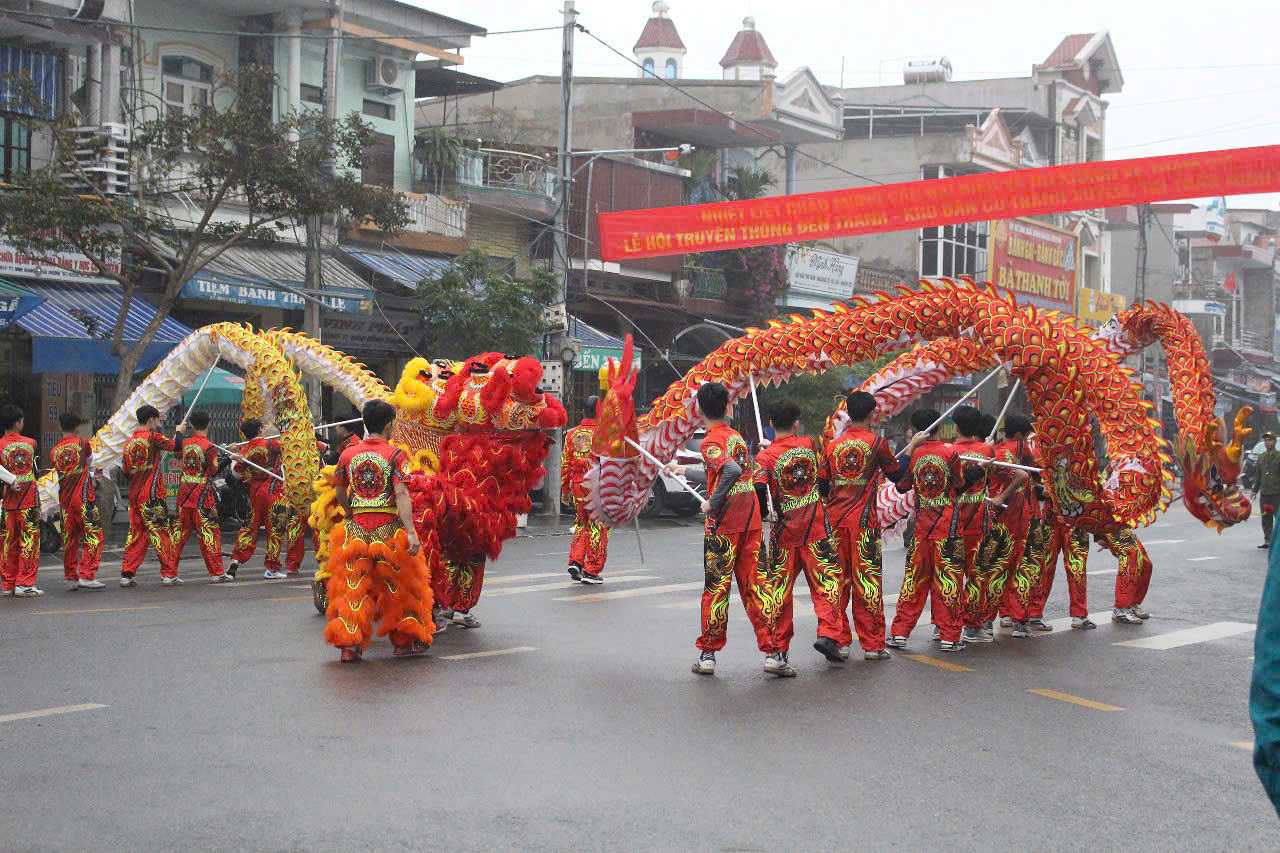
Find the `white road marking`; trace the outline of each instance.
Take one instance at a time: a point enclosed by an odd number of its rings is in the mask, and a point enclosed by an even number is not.
[[[1219,556],[1203,556],[1199,557],[1187,558],[1187,562],[1194,562],[1211,561],[1219,559]]]
[[[554,601],[566,601],[579,603],[588,602],[596,602],[686,591],[703,589],[704,581],[686,582],[688,583],[668,584],[634,589],[583,595],[556,597]]]
[[[481,596],[487,598],[527,593],[546,591],[564,591],[568,585],[574,583],[565,576],[566,583],[548,584],[538,584],[508,587],[504,587],[494,590],[485,590]],[[614,574],[607,577],[607,583],[621,583],[658,580],[662,580],[660,576],[642,575],[630,575],[623,577]]]
[[[1103,569],[1090,571],[1086,572],[1088,576],[1096,576],[1117,574],[1118,569],[1114,568],[1109,569]]]
[[[1164,545],[1181,544],[1188,540],[1182,539],[1158,539],[1156,540],[1142,540],[1142,544],[1148,547],[1156,545]]]
[[[45,717],[106,708],[106,705],[93,703],[74,705],[62,706],[4,715],[0,715],[0,723]]]
[[[1113,644],[1120,646],[1165,650],[1229,637],[1253,631],[1256,625],[1250,623],[1228,622],[1217,622],[1209,624],[1148,637],[1120,642]]]
[[[443,656],[439,659],[453,661],[492,657],[526,652],[537,651],[536,647],[520,646],[506,649],[492,650]]]

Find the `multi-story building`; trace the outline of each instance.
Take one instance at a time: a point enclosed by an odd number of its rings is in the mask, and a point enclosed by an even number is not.
[[[476,86],[478,80],[451,70],[463,62],[459,51],[485,30],[397,0],[346,0],[341,18],[331,16],[328,4],[310,2],[217,0],[185,5],[155,0],[21,0],[0,0],[0,72],[28,72],[58,114],[70,115],[93,137],[107,141],[97,165],[111,188],[128,188],[121,150],[137,123],[218,102],[220,78],[249,64],[270,66],[278,75],[273,118],[322,108],[326,49],[334,32],[338,35],[337,79],[333,94],[339,115],[358,112],[378,134],[366,155],[362,179],[405,192],[412,220],[404,233],[393,238],[357,222],[325,235],[320,267],[322,309],[317,330],[326,340],[390,375],[398,368],[416,322],[410,289],[439,267],[440,259],[467,248],[467,201],[423,190],[416,180],[413,108],[418,96],[447,94]],[[113,361],[106,352],[101,330],[110,328],[121,305],[118,287],[85,271],[87,265],[72,258],[59,270],[19,257],[0,235],[0,272],[43,300],[41,306],[13,322],[1,333],[12,377],[42,376],[30,389],[58,389],[59,399],[109,399],[102,386],[115,382]],[[306,257],[299,227],[272,244],[236,246],[195,275],[187,284],[143,366],[158,360],[192,326],[230,318],[262,327],[303,326]],[[49,145],[11,105],[0,113],[0,169],[7,180],[48,159]],[[191,193],[169,193],[151,201],[166,208],[178,222],[203,206],[204,200]],[[153,313],[140,299],[130,309],[130,333],[136,333]],[[229,199],[217,209],[217,219],[242,222],[248,211]],[[19,397],[35,410],[49,409],[26,392]],[[90,371],[100,370],[95,396]]]

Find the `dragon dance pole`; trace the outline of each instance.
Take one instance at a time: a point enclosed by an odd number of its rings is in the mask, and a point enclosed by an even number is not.
[[[196,393],[186,411],[180,423],[185,424],[188,422],[189,418],[212,375],[218,365],[220,358],[215,358],[214,362],[206,373]]]
[[[243,462],[253,468],[283,483],[285,481],[283,477],[253,462],[244,456],[223,445],[213,444],[212,446]]]
[[[623,439],[629,444],[641,453],[646,459],[654,464],[661,470],[666,467],[663,463],[637,443],[637,442],[628,437]],[[691,485],[683,477],[676,475],[672,475],[688,493],[696,497],[700,500],[704,500],[703,496]]]
[[[334,427],[362,422],[362,418],[355,418],[347,420],[323,424],[314,427],[314,431],[323,431]],[[249,441],[241,441],[227,445],[230,447],[238,447],[249,443]],[[261,437],[265,440],[280,438],[282,434],[273,434],[275,435]]]
[[[999,461],[985,457],[969,455],[960,455],[961,460],[1021,470],[1036,473],[1043,473],[1043,468]]]
[[[1003,422],[1013,400],[1020,386],[1020,378],[1015,377],[1015,381],[1002,408],[988,437],[988,442],[993,440],[1000,425]]]
[[[944,412],[926,429],[922,432],[930,432],[940,424],[970,397],[974,394],[991,379],[1004,369],[1005,365],[1001,364],[971,388],[958,400]],[[902,456],[905,451],[905,447],[904,450],[897,453],[895,457]]]
[[[755,423],[757,430],[757,445],[759,446],[764,441],[764,437],[762,421],[761,408],[758,397],[757,390],[753,375],[749,373],[748,378],[753,403]]]

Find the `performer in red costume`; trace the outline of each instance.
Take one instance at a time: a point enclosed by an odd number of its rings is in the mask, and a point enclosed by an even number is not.
[[[1057,515],[1046,505],[1047,540],[1042,559],[1042,573],[1028,616],[1027,625],[1030,630],[1047,632],[1053,629],[1043,619],[1044,609],[1052,589],[1059,555],[1061,555],[1067,578],[1071,624],[1072,629],[1087,630],[1096,628],[1096,624],[1088,618],[1087,595],[1087,564],[1089,552],[1089,533],[1071,525]]]
[[[135,576],[150,546],[156,551],[160,564],[162,584],[168,586],[182,584],[177,575],[177,558],[173,543],[173,524],[167,505],[167,495],[161,463],[164,453],[179,450],[186,424],[179,425],[177,439],[171,439],[160,433],[161,417],[156,407],[145,405],[137,410],[138,428],[124,444],[122,468],[129,481],[129,526],[122,563],[120,586],[129,588],[137,586]]]
[[[1002,603],[1007,612],[1019,614],[1014,637],[1026,637],[1023,612],[1029,599],[1031,585],[1022,573],[1023,561],[1034,515],[1039,510],[1033,479],[1027,472],[994,464],[988,471],[989,526],[977,559],[984,565],[987,582],[983,599],[985,608],[980,616],[984,624],[994,619]],[[1027,443],[1032,428],[1030,420],[1020,415],[1010,415],[1005,420],[1004,439],[992,448],[993,459],[998,462],[1035,467],[1035,460]]]
[[[810,438],[800,435],[800,408],[790,400],[775,404],[769,418],[777,437],[757,458],[756,483],[765,489],[777,516],[771,530],[772,574],[776,584],[783,584],[783,599],[777,634],[785,657],[794,628],[792,619],[793,585],[798,574],[803,570],[818,621],[815,649],[832,662],[842,662],[848,654],[841,655],[841,644],[851,631],[841,605],[846,581],[829,528],[819,489],[819,479],[828,479],[825,461]]]
[[[827,508],[845,578],[841,593],[840,610],[844,614],[851,601],[853,624],[866,660],[887,659],[882,581],[882,537],[876,506],[876,495],[884,477],[896,483],[902,475],[899,464],[886,440],[872,431],[869,422],[876,408],[875,396],[863,391],[851,391],[846,398],[846,409],[849,420],[843,431],[825,448],[826,466],[830,475]],[[847,632],[840,639],[840,655],[846,658],[853,636]]]
[[[591,414],[565,433],[561,467],[561,493],[570,496],[575,509],[575,521],[573,537],[570,544],[568,572],[572,579],[587,584],[602,584],[601,576],[607,557],[609,528],[591,518],[587,502],[587,491],[584,481],[591,464],[591,447],[596,421],[595,417],[599,400],[595,395],[585,400],[585,410]]]
[[[784,647],[777,641],[781,607],[778,592],[771,580],[762,547],[761,511],[753,483],[754,464],[744,438],[727,423],[729,393],[722,383],[705,383],[696,391],[697,410],[708,425],[701,449],[710,497],[701,504],[706,518],[704,526],[704,589],[701,601],[701,631],[696,644],[701,653],[691,668],[695,674],[714,674],[717,654],[726,645],[730,588],[736,577],[739,594],[756,635],[757,646],[765,655],[764,672],[780,677],[794,677],[796,673],[787,661]],[[684,467],[673,462],[667,468],[672,474],[683,475]]]
[[[63,545],[64,579],[68,589],[102,589],[106,586],[96,579],[104,544],[103,532],[96,500],[96,479],[91,468],[92,447],[88,438],[83,434],[86,430],[86,420],[75,413],[65,412],[59,418],[63,436],[50,452],[50,462],[58,476]]]
[[[429,574],[413,524],[411,500],[406,487],[410,464],[406,454],[386,441],[396,410],[383,400],[370,400],[362,410],[369,437],[343,451],[336,468],[337,499],[347,518],[333,529],[330,549],[326,641],[340,649],[342,662],[358,661],[376,633],[390,636],[396,657],[416,655],[427,651],[434,631],[431,626],[432,598]]]
[[[24,427],[24,413],[17,405],[9,404],[0,408],[0,465],[6,472],[3,498],[0,502],[4,517],[4,538],[0,552],[0,590],[5,596],[38,597],[44,594],[36,585],[40,551],[39,511],[35,469],[37,454],[35,441],[21,434]]]
[[[923,610],[926,596],[931,596],[932,620],[939,630],[942,652],[957,652],[966,648],[961,639],[963,624],[963,546],[956,536],[959,519],[954,511],[957,492],[981,476],[981,469],[962,465],[952,444],[934,438],[939,414],[934,409],[921,409],[912,414],[911,423],[916,432],[906,475],[896,485],[902,493],[915,489],[916,509],[913,538],[908,550],[904,576],[887,646],[904,648]]]
[[[211,481],[218,471],[218,449],[208,440],[207,431],[210,420],[208,413],[196,410],[188,419],[194,433],[184,439],[180,455],[181,475],[177,499],[178,511],[178,531],[175,544],[176,560],[180,560],[190,537],[195,534],[211,583],[223,583],[232,580],[223,570],[221,546],[221,531],[219,526],[215,496]]]
[[[264,426],[258,419],[248,419],[241,424],[241,432],[247,440],[241,450],[242,457],[253,465],[240,461],[233,463],[232,470],[248,482],[251,518],[239,532],[227,573],[234,579],[240,566],[253,557],[262,528],[267,528],[264,579],[283,579],[288,577],[281,569],[281,552],[283,548],[289,574],[298,574],[304,545],[303,532],[300,519],[284,499],[281,461],[282,449],[278,439],[261,437]]]
[[[986,611],[992,567],[979,563],[978,554],[987,526],[987,485],[985,472],[959,490],[956,500],[956,535],[963,547],[965,584],[963,642],[989,643],[993,641],[995,635],[984,626],[983,615]],[[951,416],[957,430],[957,438],[953,445],[957,456],[976,456],[991,459],[992,450],[985,440],[984,417],[978,409],[965,405],[957,408]]]

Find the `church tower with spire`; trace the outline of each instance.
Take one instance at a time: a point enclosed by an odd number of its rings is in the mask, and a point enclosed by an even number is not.
[[[735,36],[720,63],[723,70],[723,80],[759,80],[776,75],[777,63],[763,36],[756,28],[755,19],[749,16],[743,19],[742,28]]]
[[[683,72],[683,61],[687,51],[672,20],[668,17],[669,7],[665,0],[656,0],[652,5],[652,16],[647,22],[633,49],[635,60],[643,66],[639,76],[658,76],[668,79],[679,79]]]

